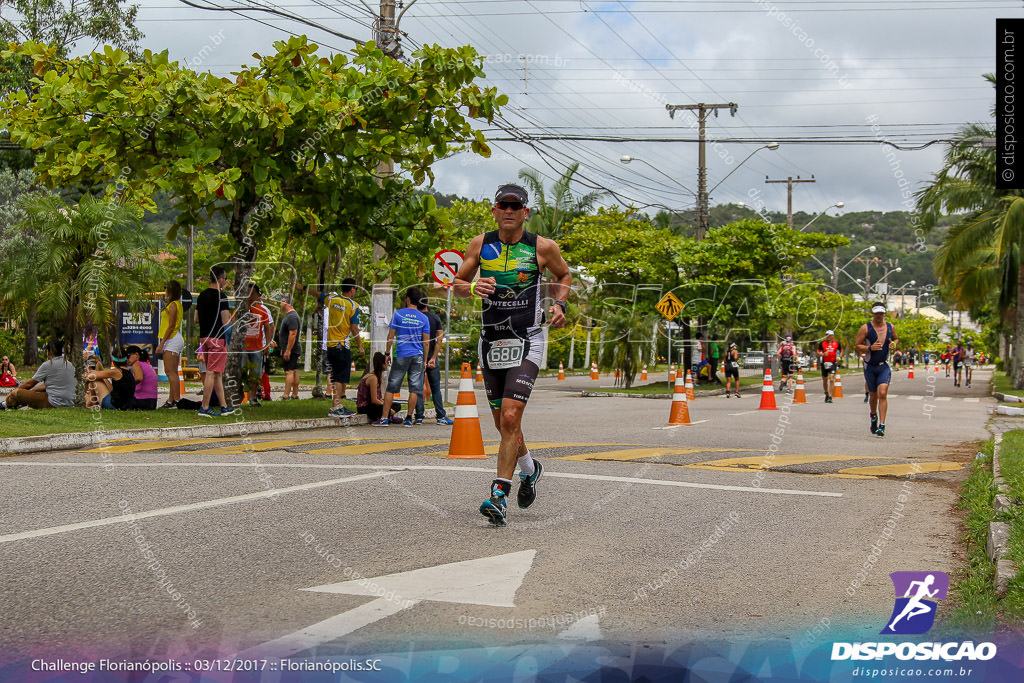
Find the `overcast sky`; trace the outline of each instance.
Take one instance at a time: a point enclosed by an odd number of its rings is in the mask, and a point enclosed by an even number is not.
[[[504,122],[532,135],[576,135],[623,138],[696,138],[695,113],[682,110],[671,120],[664,104],[738,103],[735,118],[726,109],[708,120],[708,138],[725,141],[708,148],[708,185],[712,204],[743,201],[785,211],[786,185],[764,183],[765,179],[816,178],[794,187],[794,210],[815,214],[844,201],[843,211],[904,209],[904,187],[920,187],[941,164],[943,145],[894,151],[876,144],[826,143],[822,139],[845,141],[887,139],[909,148],[951,136],[962,123],[989,120],[994,93],[981,74],[994,71],[995,18],[1024,16],[1020,0],[719,0],[715,1],[657,0],[586,2],[579,0],[418,0],[400,21],[407,55],[419,44],[473,45],[486,56],[487,82],[510,96]],[[683,209],[694,206],[697,181],[696,142],[544,141],[535,143],[495,142],[492,160],[461,154],[436,165],[436,190],[477,198],[491,197],[497,184],[515,179],[520,168],[530,166],[553,178],[572,159],[581,163],[579,192],[596,186],[614,191],[621,201]],[[225,74],[290,33],[307,33],[327,51],[350,49],[351,43],[315,28],[254,11],[241,15],[192,9],[174,0],[144,0],[139,16],[145,48],[170,50],[172,58],[191,61],[205,45],[216,46],[199,68]],[[277,6],[337,32],[363,39],[371,37],[373,0],[286,0]],[[740,163],[763,144],[778,140],[779,150],[761,149],[740,167]],[[622,154],[648,162],[619,163]],[[220,6],[247,5],[221,0]],[[224,31],[219,46],[212,37]],[[493,137],[509,136],[496,128]]]

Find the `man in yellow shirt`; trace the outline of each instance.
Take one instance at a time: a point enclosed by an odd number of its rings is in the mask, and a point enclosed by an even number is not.
[[[342,282],[341,295],[333,291],[320,296],[324,307],[322,345],[330,370],[331,380],[334,386],[333,407],[327,416],[336,417],[346,417],[356,413],[342,406],[341,402],[345,395],[346,387],[350,380],[351,368],[351,358],[350,339],[354,338],[359,349],[362,353],[362,342],[359,325],[359,308],[353,297],[356,291],[355,279],[347,278]]]

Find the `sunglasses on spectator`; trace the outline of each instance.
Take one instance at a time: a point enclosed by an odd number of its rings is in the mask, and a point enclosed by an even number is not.
[[[502,210],[510,210],[517,211],[523,209],[524,205],[522,203],[513,201],[499,201],[497,204],[498,208]]]

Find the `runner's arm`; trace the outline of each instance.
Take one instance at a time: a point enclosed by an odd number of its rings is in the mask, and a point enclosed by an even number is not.
[[[858,332],[855,344],[855,347],[858,354],[866,354],[870,349],[869,345],[866,343],[866,339],[868,331],[868,325],[864,323]]]
[[[471,284],[480,266],[480,256],[483,240],[483,235],[478,235],[472,239],[467,248],[464,262],[457,273],[453,282],[453,294],[459,298],[469,298],[475,296],[486,297],[495,290],[495,280],[491,278],[481,278],[471,292]]]
[[[392,348],[396,334],[396,330],[394,328],[390,328],[387,335],[385,356],[390,356]]]
[[[425,331],[422,335],[423,350],[423,354],[425,361],[429,357],[429,353],[430,335]]]
[[[545,238],[538,238],[538,255],[543,257],[543,264],[552,275],[554,279],[552,296],[556,302],[567,302],[571,287],[571,273],[567,264],[561,254],[558,244],[553,240]],[[566,324],[565,313],[560,305],[553,305],[548,308],[548,313],[551,324],[556,330]]]

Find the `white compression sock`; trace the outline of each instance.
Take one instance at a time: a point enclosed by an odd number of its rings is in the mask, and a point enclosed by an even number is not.
[[[518,458],[517,462],[521,472],[528,475],[532,475],[535,471],[535,465],[529,450],[522,456]]]

